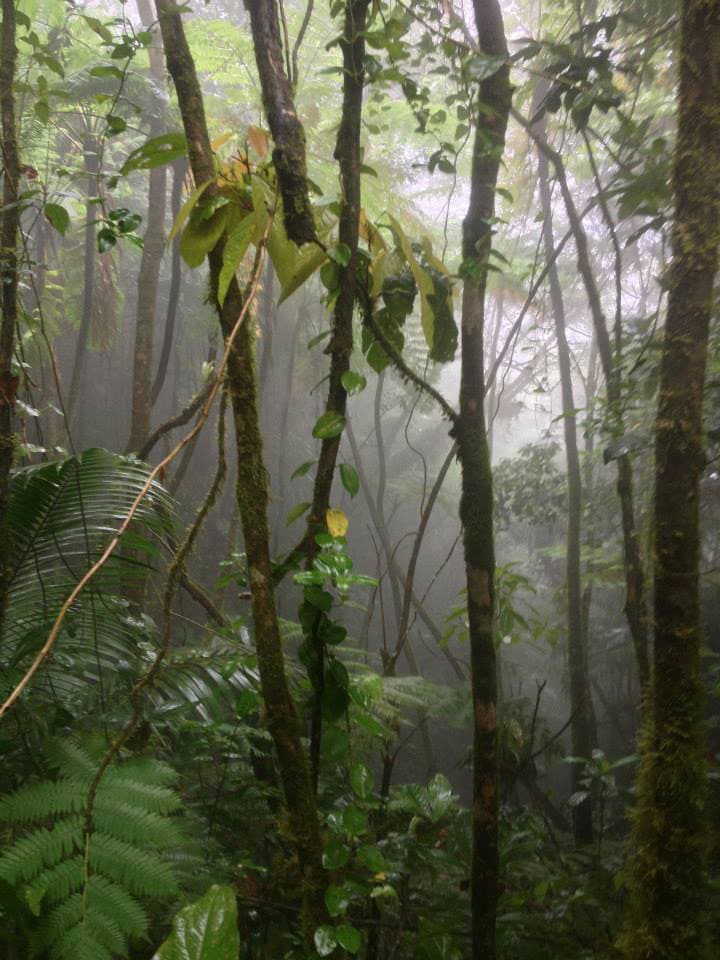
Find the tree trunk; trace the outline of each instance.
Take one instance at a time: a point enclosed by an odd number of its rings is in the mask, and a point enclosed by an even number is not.
[[[149,435],[152,404],[153,351],[160,269],[164,251],[167,168],[162,164],[148,171],[149,185],[145,234],[139,273],[134,353],[130,434],[127,445],[128,451],[137,451]],[[164,85],[164,74],[161,39],[157,27],[153,27],[154,19],[150,0],[136,0],[144,30],[152,30],[153,38],[148,49],[150,75],[160,85]],[[164,110],[159,115],[151,118],[149,128],[150,139],[160,136],[165,130]]]
[[[625,939],[626,955],[633,960],[709,959],[706,874],[707,834],[706,806],[707,785],[699,662],[701,635],[698,570],[700,547],[698,500],[703,467],[703,399],[709,330],[720,238],[720,6],[719,0],[685,0],[682,6],[681,46],[679,60],[678,131],[672,180],[675,206],[672,234],[673,257],[668,275],[668,304],[662,351],[658,410],[655,428],[654,672],[650,701],[651,714],[644,741],[635,841],[634,900]]]
[[[567,340],[564,301],[556,263],[552,258],[554,247],[552,209],[548,158],[538,149],[538,168],[542,215],[542,227],[544,254],[549,268],[548,277],[556,338],[561,386],[563,421],[566,456],[568,502],[566,569],[568,662],[569,666],[572,752],[575,757],[590,758],[592,751],[597,745],[597,734],[589,679],[588,656],[583,627],[581,569],[582,488],[570,351]],[[573,831],[576,844],[588,844],[593,842],[593,801],[589,796],[585,801],[573,807]],[[573,793],[582,789],[583,766],[575,763],[572,767]],[[539,86],[535,99],[541,102],[545,92]],[[544,128],[544,119],[537,125]]]
[[[246,549],[259,672],[268,728],[275,747],[292,837],[295,843],[302,880],[304,935],[310,945],[316,927],[325,920],[324,891],[326,884],[318,819],[307,760],[302,746],[298,716],[288,688],[274,594],[269,548],[267,471],[263,460],[254,365],[254,333],[252,324],[244,322],[228,362],[228,387],[232,401],[237,454],[237,498]],[[190,162],[196,185],[214,180],[213,156],[206,124],[203,97],[178,10],[169,0],[156,0],[168,68],[174,82],[189,148]],[[227,338],[243,308],[242,294],[235,278],[231,281],[222,309],[217,302],[217,288],[226,237],[222,237],[209,256],[211,302],[216,303],[221,329]],[[217,189],[212,182],[204,194],[211,200]]]
[[[283,220],[288,237],[299,245],[316,240],[315,226],[309,199],[306,166],[305,134],[295,108],[291,83],[285,71],[276,0],[245,0],[250,15],[253,43],[265,110],[275,146],[272,155],[283,205]]]
[[[84,251],[84,275],[81,319],[75,347],[75,354],[67,406],[68,427],[72,427],[73,420],[80,400],[94,306],[95,288],[96,236],[94,223],[97,212],[96,206],[93,202],[97,196],[98,151],[99,147],[95,138],[88,131],[84,144],[84,157],[86,176],[86,207]]]
[[[171,271],[165,327],[157,371],[153,382],[151,402],[155,404],[164,386],[173,345],[178,313],[182,280],[182,261],[180,251],[180,232],[173,239],[171,257]],[[184,158],[173,162],[173,182],[171,196],[171,215],[174,224],[181,210],[183,185],[186,176],[187,164]]]
[[[3,622],[9,573],[10,545],[8,538],[7,517],[10,472],[12,468],[15,442],[14,427],[14,403],[18,380],[12,369],[12,363],[18,319],[18,292],[19,281],[18,236],[20,225],[20,216],[17,204],[19,194],[20,168],[16,126],[14,85],[17,60],[15,7],[14,0],[3,0],[2,35],[0,39],[0,118],[2,129],[3,209],[0,215],[0,304],[2,311],[0,326],[0,630]]]
[[[498,751],[496,655],[493,629],[495,560],[494,556],[492,476],[485,418],[484,328],[488,264],[492,240],[490,227],[495,209],[495,192],[511,102],[509,65],[505,64],[480,84],[476,135],[472,160],[470,204],[463,225],[463,265],[464,281],[462,298],[460,414],[456,426],[462,476],[460,515],[463,529],[472,674],[473,726],[473,835],[471,898],[472,920],[472,957],[476,960],[496,960],[496,917],[499,892],[498,819],[499,756]],[[473,0],[479,46],[484,55],[507,56],[503,19],[498,0]]]

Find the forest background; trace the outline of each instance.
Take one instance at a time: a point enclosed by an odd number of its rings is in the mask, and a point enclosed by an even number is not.
[[[714,292],[720,217],[720,4],[712,0],[376,2],[114,3],[3,0],[0,110],[2,117],[2,322],[0,326],[0,950],[3,957],[188,960],[356,955],[366,958],[709,960],[720,941],[719,657],[720,329]]]

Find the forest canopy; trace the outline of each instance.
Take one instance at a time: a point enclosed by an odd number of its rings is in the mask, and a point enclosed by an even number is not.
[[[720,442],[720,0],[204,0],[0,0],[0,960],[341,960],[710,960],[720,949]]]

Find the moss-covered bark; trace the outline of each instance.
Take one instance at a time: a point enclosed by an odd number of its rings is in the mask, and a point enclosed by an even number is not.
[[[12,369],[12,364],[18,315],[19,270],[18,241],[20,218],[17,202],[19,195],[20,167],[16,125],[14,84],[17,62],[15,0],[2,0],[3,21],[0,42],[0,112],[3,183],[2,211],[0,215],[0,307],[2,311],[0,322],[0,630],[2,626],[8,580],[9,544],[6,522],[10,472],[12,467],[15,443],[14,428],[14,402],[18,379]]]
[[[682,6],[677,138],[673,175],[675,211],[672,229],[673,256],[668,278],[668,302],[661,363],[659,402],[655,430],[656,477],[655,482],[654,664],[649,715],[644,741],[636,820],[632,902],[622,946],[628,960],[706,960],[716,955],[708,941],[706,876],[707,830],[705,810],[707,787],[699,670],[701,635],[698,570],[700,538],[698,519],[699,482],[703,466],[703,399],[709,328],[720,238],[720,0],[685,0]]]
[[[134,349],[130,432],[127,447],[128,451],[137,451],[149,436],[152,401],[153,351],[160,271],[165,245],[165,220],[167,181],[167,169],[164,164],[150,170],[148,176],[149,187],[144,239],[137,288],[138,289]],[[165,83],[161,40],[157,27],[153,27],[154,19],[151,0],[138,0],[138,8],[144,29],[153,31],[153,39],[148,49],[151,76],[161,86]],[[151,139],[165,132],[164,111],[160,106],[158,114],[151,118],[149,132]]]
[[[499,891],[498,818],[498,782],[499,778],[496,657],[493,628],[495,559],[494,555],[492,474],[484,410],[485,391],[484,358],[485,299],[496,188],[511,101],[509,66],[505,65],[480,84],[476,139],[473,151],[470,204],[463,225],[463,268],[465,275],[462,300],[460,414],[455,427],[462,473],[460,516],[463,527],[472,674],[473,722],[473,836],[471,901],[472,907],[472,956],[478,960],[493,960],[496,956],[495,923]],[[475,20],[482,53],[499,56],[507,55],[502,13],[497,0],[474,0]]]
[[[304,130],[296,112],[291,82],[285,71],[276,0],[245,0],[249,12],[256,60],[265,110],[274,142],[273,160],[283,204],[283,219],[288,237],[299,245],[311,242],[317,238],[309,200],[306,163],[306,146]]]
[[[325,877],[319,826],[307,759],[302,746],[297,714],[288,688],[273,586],[269,547],[267,471],[264,464],[254,364],[254,335],[252,325],[246,321],[241,327],[228,360],[228,388],[234,419],[238,474],[236,490],[248,564],[256,649],[267,724],[275,747],[291,835],[295,843],[301,875],[304,929],[307,941],[311,943],[314,930],[326,917],[324,902]],[[168,0],[156,0],[168,67],[174,81],[190,153],[191,167],[196,184],[214,179],[213,157],[206,123],[203,100],[195,68],[177,8]],[[233,278],[221,309],[217,301],[217,284],[222,265],[225,236],[208,256],[210,275],[210,298],[215,303],[223,335],[227,340],[243,308],[243,294]],[[217,188],[211,183],[205,195],[211,197]]]

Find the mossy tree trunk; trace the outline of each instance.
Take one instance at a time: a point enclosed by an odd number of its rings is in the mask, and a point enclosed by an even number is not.
[[[254,330],[251,322],[243,322],[228,360],[228,388],[232,402],[237,453],[237,497],[247,556],[258,665],[268,727],[275,747],[291,834],[295,844],[302,881],[304,935],[310,944],[317,925],[326,918],[324,902],[325,878],[318,818],[307,759],[301,743],[299,719],[288,688],[273,586],[269,549],[267,473],[263,458],[254,363]],[[156,0],[168,68],[174,82],[188,144],[191,170],[197,185],[214,180],[213,156],[206,123],[202,93],[179,13],[170,0]],[[226,339],[234,328],[243,306],[242,293],[234,277],[221,308],[217,301],[217,288],[226,237],[222,237],[208,256],[211,301],[215,302],[223,335]],[[204,195],[211,200],[217,188],[211,182]]]
[[[152,404],[153,350],[160,270],[164,252],[167,179],[167,169],[164,164],[150,170],[148,176],[149,183],[145,233],[137,286],[137,301],[133,369],[131,417],[130,431],[127,447],[128,451],[137,451],[149,435]],[[148,48],[150,75],[161,88],[164,84],[164,74],[161,39],[157,27],[153,27],[154,19],[151,0],[136,0],[144,30],[152,30],[153,38]],[[165,130],[164,110],[160,108],[157,115],[152,115],[149,126],[150,138],[159,137]]]
[[[572,750],[575,757],[590,758],[592,751],[597,745],[597,733],[590,686],[585,632],[583,628],[583,607],[581,569],[582,481],[578,443],[570,349],[567,340],[564,300],[556,263],[553,259],[554,244],[551,189],[547,156],[538,149],[538,172],[542,216],[542,235],[556,339],[562,401],[563,424],[566,456],[568,501],[567,509],[566,560],[567,644],[570,692]],[[593,842],[593,800],[589,797],[573,807],[573,833],[577,844],[588,844]],[[580,792],[583,766],[574,763],[572,770],[574,792]],[[545,95],[539,86],[535,98],[538,107]],[[544,118],[539,123],[544,138]]]
[[[0,111],[3,182],[2,211],[0,215],[0,305],[2,312],[0,320],[0,630],[4,613],[9,571],[9,544],[6,518],[9,492],[9,479],[13,461],[15,441],[14,430],[14,401],[18,380],[12,368],[18,313],[19,275],[18,238],[20,223],[19,207],[20,167],[16,123],[14,85],[17,62],[15,0],[2,0],[3,21],[0,42]]]
[[[678,103],[678,130],[673,173],[675,210],[672,228],[672,260],[668,275],[668,304],[662,351],[658,410],[655,428],[655,456],[654,657],[649,716],[644,740],[636,826],[633,901],[624,942],[626,956],[632,960],[706,960],[715,955],[708,941],[706,871],[707,838],[705,809],[707,786],[699,661],[701,634],[698,569],[700,546],[698,503],[703,466],[703,399],[709,329],[720,238],[720,0],[685,0],[682,6]]]
[[[498,790],[499,778],[496,655],[493,630],[495,558],[494,554],[492,477],[484,409],[485,404],[484,341],[486,290],[497,182],[511,101],[509,65],[505,64],[480,84],[476,134],[472,160],[471,193],[468,211],[463,224],[463,265],[464,280],[462,300],[460,413],[456,425],[458,451],[462,472],[460,513],[463,529],[472,674],[473,726],[473,836],[471,897],[472,913],[472,957],[476,960],[493,960],[496,956],[496,915],[499,892],[498,819]],[[485,55],[508,56],[502,14],[498,0],[473,0],[480,49]]]

